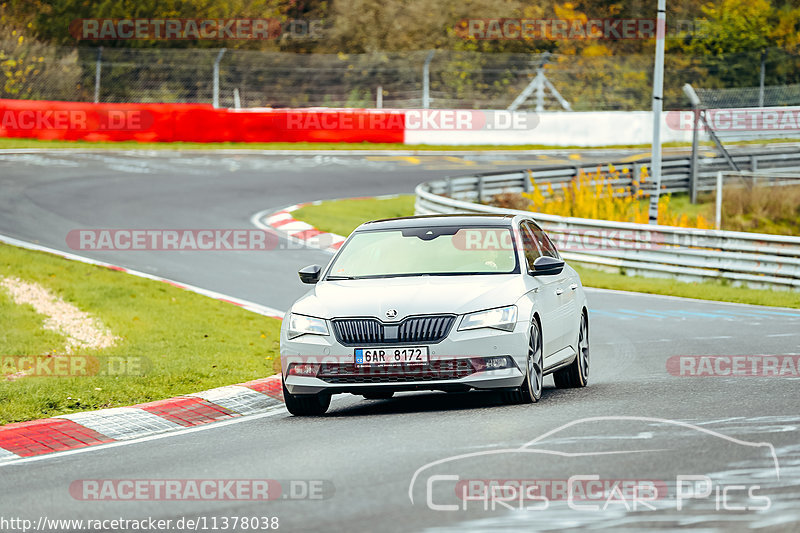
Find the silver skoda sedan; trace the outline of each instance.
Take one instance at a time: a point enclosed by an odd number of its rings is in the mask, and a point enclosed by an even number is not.
[[[543,376],[552,373],[557,387],[584,387],[587,383],[589,364],[588,307],[578,274],[563,260],[549,238],[531,217],[506,215],[442,215],[390,219],[364,223],[354,231],[325,268],[315,264],[299,271],[300,279],[314,287],[291,307],[283,322],[280,341],[283,387],[287,409],[294,415],[321,415],[328,409],[332,393],[353,393],[369,399],[387,399],[397,391],[500,389],[509,403],[536,403],[541,397]]]

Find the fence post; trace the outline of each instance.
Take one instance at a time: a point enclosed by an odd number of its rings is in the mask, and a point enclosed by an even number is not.
[[[219,52],[213,65],[213,85],[212,104],[214,108],[219,108],[219,65],[223,56],[226,51],[226,48],[221,48]]]
[[[101,80],[102,58],[102,54],[103,48],[101,45],[98,49],[96,63],[95,76],[94,99],[94,103],[99,103],[100,87]]]
[[[723,175],[722,171],[718,171],[716,179],[716,190],[715,221],[715,228],[719,231],[721,228],[721,221],[722,199],[722,195]]]
[[[382,85],[377,86],[376,97],[376,108],[378,109],[382,109],[383,107],[383,92]]]
[[[699,129],[700,113],[699,106],[693,105],[693,132],[689,180],[690,202],[695,205],[697,201],[697,182],[698,160]]]
[[[761,53],[760,64],[760,73],[759,96],[759,102],[758,106],[763,109],[764,105],[765,76],[766,49],[762,49]]]
[[[434,56],[435,51],[431,50],[426,57],[423,68],[423,84],[422,107],[427,110],[430,106],[430,64]]]
[[[477,189],[477,195],[478,203],[483,203],[484,180],[484,176],[478,176]]]

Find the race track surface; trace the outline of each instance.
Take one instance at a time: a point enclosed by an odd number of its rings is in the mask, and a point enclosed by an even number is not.
[[[406,393],[386,401],[367,401],[351,395],[335,399],[327,417],[295,418],[282,411],[146,440],[43,457],[0,467],[0,516],[58,519],[218,517],[279,517],[281,531],[373,531],[558,530],[570,528],[658,528],[691,530],[800,529],[800,448],[797,379],[774,377],[681,377],[668,372],[669,357],[696,355],[787,355],[800,353],[800,312],[589,289],[591,340],[590,387],[578,390],[557,390],[547,377],[542,402],[527,406],[503,405],[497,393]],[[533,155],[455,157],[421,156],[415,161],[398,157],[231,154],[153,152],[149,153],[44,153],[0,154],[0,233],[67,251],[66,234],[76,228],[249,228],[252,213],[316,199],[412,192],[417,183],[433,177],[532,164]],[[285,310],[305,289],[297,278],[296,269],[311,263],[325,263],[330,256],[319,250],[283,248],[267,252],[123,252],[82,254]],[[69,492],[72,482],[89,479],[282,479],[285,488],[319,480],[323,498],[293,498],[286,491],[273,502],[223,501],[82,501]],[[482,502],[454,498],[457,480],[476,489],[492,479],[548,480],[547,497],[499,498],[487,509]],[[571,477],[597,475],[608,493],[581,501],[559,491]],[[663,490],[656,499],[613,501],[613,485],[642,479]],[[587,482],[573,479],[573,486],[585,487]],[[436,508],[456,502],[456,510]]]

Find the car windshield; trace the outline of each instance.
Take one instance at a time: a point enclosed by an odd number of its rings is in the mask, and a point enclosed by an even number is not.
[[[419,227],[390,230],[362,231],[353,235],[334,262],[327,276],[328,280],[364,278],[428,275],[507,274],[519,271],[512,234],[510,228],[486,227]]]

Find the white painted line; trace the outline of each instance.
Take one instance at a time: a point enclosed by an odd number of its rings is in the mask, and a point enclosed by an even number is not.
[[[7,450],[0,448],[0,463],[13,460],[20,459],[20,456],[17,455]]]
[[[85,412],[62,415],[56,417],[70,420],[115,440],[128,440],[168,431],[172,431],[183,427],[164,418],[138,408],[122,407],[89,412]]]
[[[282,212],[270,216],[266,219],[269,224],[273,224],[282,220],[293,219],[290,213],[286,212]]]
[[[292,234],[293,233],[297,233],[311,229],[314,229],[314,227],[307,223],[300,221],[295,221],[280,226],[274,229],[278,229],[281,231]]]

